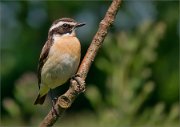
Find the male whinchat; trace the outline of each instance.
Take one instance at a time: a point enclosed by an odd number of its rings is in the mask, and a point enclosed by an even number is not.
[[[74,20],[70,18],[62,18],[55,21],[54,22],[50,28],[48,34],[48,38],[43,48],[42,49],[39,60],[38,71],[38,78],[39,94],[37,98],[34,103],[35,104],[43,104],[46,96],[49,91],[50,90],[55,88],[63,84],[76,73],[78,67],[80,62],[81,52],[81,46],[75,32],[76,28],[80,27],[86,24],[82,23],[79,23]]]

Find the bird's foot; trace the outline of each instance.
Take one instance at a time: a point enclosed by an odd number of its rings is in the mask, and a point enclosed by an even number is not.
[[[58,98],[53,98],[52,101],[52,115],[55,116],[53,115],[58,116],[57,109],[56,111],[55,106],[57,99]]]
[[[78,93],[86,91],[85,90],[85,80],[82,78],[81,78],[80,74],[75,74],[75,75],[71,77],[71,83],[73,79],[74,80],[78,83],[76,84],[78,84],[76,88],[75,86],[75,89]]]
[[[57,99],[56,97],[53,97],[52,93],[52,89],[50,89],[50,96],[52,104],[52,115],[55,116],[53,115],[58,116],[57,109],[56,111],[55,106]]]
[[[55,102],[59,99],[56,97],[55,96],[52,100],[55,105],[57,103]]]

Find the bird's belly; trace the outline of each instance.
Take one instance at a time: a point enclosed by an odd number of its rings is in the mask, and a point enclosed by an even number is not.
[[[54,88],[63,84],[75,73],[79,64],[79,62],[80,58],[78,58],[72,55],[68,54],[59,54],[57,53],[48,58],[48,59],[44,65],[42,69],[41,78],[42,76],[42,83],[50,88]]]

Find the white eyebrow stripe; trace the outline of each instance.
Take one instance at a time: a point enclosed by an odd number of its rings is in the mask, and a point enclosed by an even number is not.
[[[52,26],[51,27],[49,31],[53,30],[55,28],[59,28],[57,27],[64,25],[62,24],[66,23],[70,25],[75,25],[77,23],[73,22],[67,22],[62,21],[58,22],[57,24],[55,24]]]

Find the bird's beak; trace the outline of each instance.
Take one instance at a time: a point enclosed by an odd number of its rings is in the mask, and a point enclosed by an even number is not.
[[[86,24],[84,23],[77,23],[77,26],[76,24],[75,28],[84,26]]]

